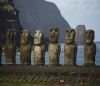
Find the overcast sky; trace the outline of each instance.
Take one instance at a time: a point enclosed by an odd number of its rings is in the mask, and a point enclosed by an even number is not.
[[[59,10],[60,10],[63,17],[67,20],[71,27],[75,28],[77,25],[82,24],[86,25],[86,28],[89,29],[94,29],[95,31],[95,41],[100,41],[100,0],[45,0],[47,1],[54,2],[57,6]]]

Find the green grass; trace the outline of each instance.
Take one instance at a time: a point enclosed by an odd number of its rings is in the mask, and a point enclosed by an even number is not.
[[[0,66],[0,86],[100,86],[100,67],[91,67],[75,66],[56,66],[52,67],[44,66],[43,67],[37,66],[33,66],[17,65],[11,65],[13,66],[3,65],[5,66]],[[65,81],[64,84],[65,85],[61,85],[58,81],[63,79]]]

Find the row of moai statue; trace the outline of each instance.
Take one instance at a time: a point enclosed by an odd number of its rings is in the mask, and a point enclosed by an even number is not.
[[[77,48],[77,46],[74,39],[75,39],[75,30],[73,29],[69,29],[71,30],[66,30],[66,34],[64,48],[64,65],[76,65]],[[58,44],[59,30],[58,28],[54,28],[50,29],[50,40],[48,46],[49,63],[48,65],[59,65],[60,49],[61,51],[60,47],[62,47]],[[87,30],[86,33],[86,38],[84,46],[84,59],[85,65],[95,65],[96,46],[96,45],[93,40],[94,40],[94,31],[92,30]],[[45,45],[43,43],[43,32],[40,30],[36,30],[34,37],[34,46],[33,50],[34,56],[34,64],[37,65],[45,65]],[[21,35],[20,52],[20,60],[21,64],[31,64],[31,51],[32,49],[28,41],[29,41],[29,31],[27,30],[22,30]],[[6,64],[15,64],[16,50],[16,46],[14,40],[14,34],[15,34],[14,30],[8,30],[6,36],[5,54],[6,56]],[[2,47],[0,43],[0,60],[1,62]]]

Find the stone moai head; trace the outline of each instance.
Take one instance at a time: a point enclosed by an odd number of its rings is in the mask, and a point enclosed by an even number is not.
[[[57,28],[54,28],[50,29],[50,42],[53,43],[58,43],[59,31],[59,29]]]
[[[27,44],[28,44],[29,35],[29,31],[27,30],[22,30],[21,35],[21,43],[22,45]]]
[[[92,30],[87,30],[86,33],[86,43],[89,44],[93,43],[94,37],[94,31]]]
[[[75,30],[73,29],[69,29],[71,30],[66,30],[66,34],[65,41],[66,44],[70,44],[74,43],[75,35]]]
[[[13,29],[8,29],[6,35],[6,39],[7,43],[13,43],[14,42],[15,30]]]
[[[34,44],[37,45],[42,44],[43,40],[43,32],[40,30],[36,30],[34,37]]]

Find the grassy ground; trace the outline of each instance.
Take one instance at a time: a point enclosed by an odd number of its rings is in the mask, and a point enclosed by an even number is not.
[[[52,67],[48,66],[37,66],[21,65],[4,65],[0,66],[0,86],[100,86],[100,67],[92,67],[76,66],[56,66]],[[63,80],[64,82],[65,83],[60,83],[60,80]]]

